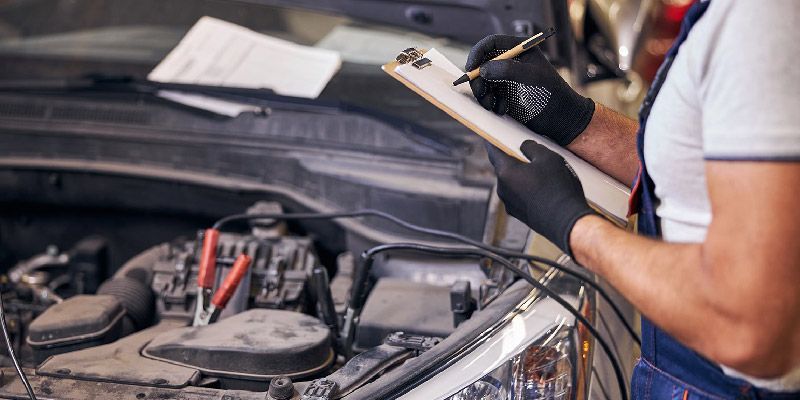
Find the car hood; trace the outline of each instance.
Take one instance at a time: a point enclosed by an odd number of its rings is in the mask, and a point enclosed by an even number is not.
[[[557,24],[556,17],[561,11],[560,7],[543,0],[520,1],[500,0],[417,0],[413,1],[391,0],[245,0],[245,2],[329,12],[369,21],[402,27],[435,36],[442,36],[468,43],[472,43],[490,34],[513,34],[526,35]],[[243,0],[231,0],[236,4]]]

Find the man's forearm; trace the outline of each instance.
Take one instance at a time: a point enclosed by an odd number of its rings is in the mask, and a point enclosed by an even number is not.
[[[790,337],[782,338],[787,348],[768,348],[763,339],[771,337],[760,307],[753,308],[748,306],[758,303],[749,287],[744,286],[735,266],[711,266],[705,261],[703,244],[672,244],[635,235],[620,229],[598,216],[587,216],[577,222],[570,236],[570,245],[578,262],[603,277],[654,323],[683,343],[711,359],[755,376],[772,376],[782,374],[794,361],[789,349]],[[766,339],[772,345],[781,340]]]
[[[581,219],[576,223],[570,237],[570,244],[577,262],[603,277],[643,313],[657,324],[665,328],[675,321],[680,321],[682,326],[678,327],[677,331],[686,330],[690,332],[708,322],[701,314],[690,314],[689,317],[696,316],[696,320],[687,319],[687,315],[678,311],[685,306],[697,306],[702,302],[696,292],[689,289],[686,276],[697,272],[701,258],[699,246],[695,244],[679,245],[672,245],[627,233],[597,216],[589,216]],[[692,335],[682,335],[679,339],[691,345]],[[709,336],[699,335],[699,339]]]
[[[627,185],[631,185],[636,175],[638,168],[638,160],[636,152],[636,133],[638,126],[636,121],[621,115],[597,102],[596,108],[591,121],[585,130],[569,144],[567,148],[602,171]]]

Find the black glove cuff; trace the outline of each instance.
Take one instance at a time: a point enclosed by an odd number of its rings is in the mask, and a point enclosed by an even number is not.
[[[554,110],[560,110],[561,114],[558,117],[558,122],[553,124],[551,129],[543,130],[552,139],[561,146],[566,146],[570,143],[586,129],[592,118],[595,110],[595,104],[592,99],[576,95],[577,99],[572,101],[562,98],[557,100],[558,104],[553,104]]]
[[[557,244],[560,249],[561,249],[574,260],[575,258],[570,245],[570,239],[571,233],[577,221],[581,218],[588,215],[600,215],[592,209],[588,208],[581,213],[573,215],[571,220],[566,226],[566,228],[561,238],[562,242]]]

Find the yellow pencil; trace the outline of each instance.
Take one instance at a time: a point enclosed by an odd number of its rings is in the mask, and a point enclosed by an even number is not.
[[[547,31],[539,33],[526,40],[509,50],[492,59],[491,61],[511,59],[536,46],[555,33],[555,29],[551,27]],[[456,86],[474,79],[480,75],[480,66],[464,74],[460,78],[453,82],[453,86]]]

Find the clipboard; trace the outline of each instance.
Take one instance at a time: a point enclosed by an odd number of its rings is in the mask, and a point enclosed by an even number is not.
[[[506,145],[473,123],[456,112],[447,105],[439,101],[416,85],[412,83],[404,77],[396,72],[397,67],[401,65],[409,64],[418,69],[423,69],[432,65],[432,61],[423,55],[428,49],[407,48],[398,55],[395,60],[381,66],[382,70],[391,76],[435,106],[446,113],[451,117],[509,155],[523,162],[530,162],[527,158],[516,153]]]
[[[523,134],[525,140],[531,139],[560,154],[568,162],[582,182],[587,199],[592,207],[614,223],[623,227],[627,226],[627,209],[630,189],[586,162],[567,150],[557,145],[548,139],[535,134],[509,117],[501,117],[480,107],[472,106],[471,112],[484,121],[491,120],[495,125],[484,123],[482,126],[499,127],[516,135],[516,140],[521,144],[520,138]],[[398,72],[401,67],[406,71],[419,71],[436,70],[433,62],[448,63],[446,67],[454,73],[447,85],[463,73],[459,70],[457,75],[453,65],[434,49],[428,50],[413,48],[407,48],[398,54],[396,59],[383,65],[382,70],[411,90],[507,154],[523,162],[530,162],[518,148],[514,149],[498,137],[501,132],[490,132],[480,126],[482,121],[465,117],[463,109],[460,113],[453,105],[447,104]],[[470,102],[477,103],[469,92]],[[430,71],[430,73],[438,73],[442,71]]]

